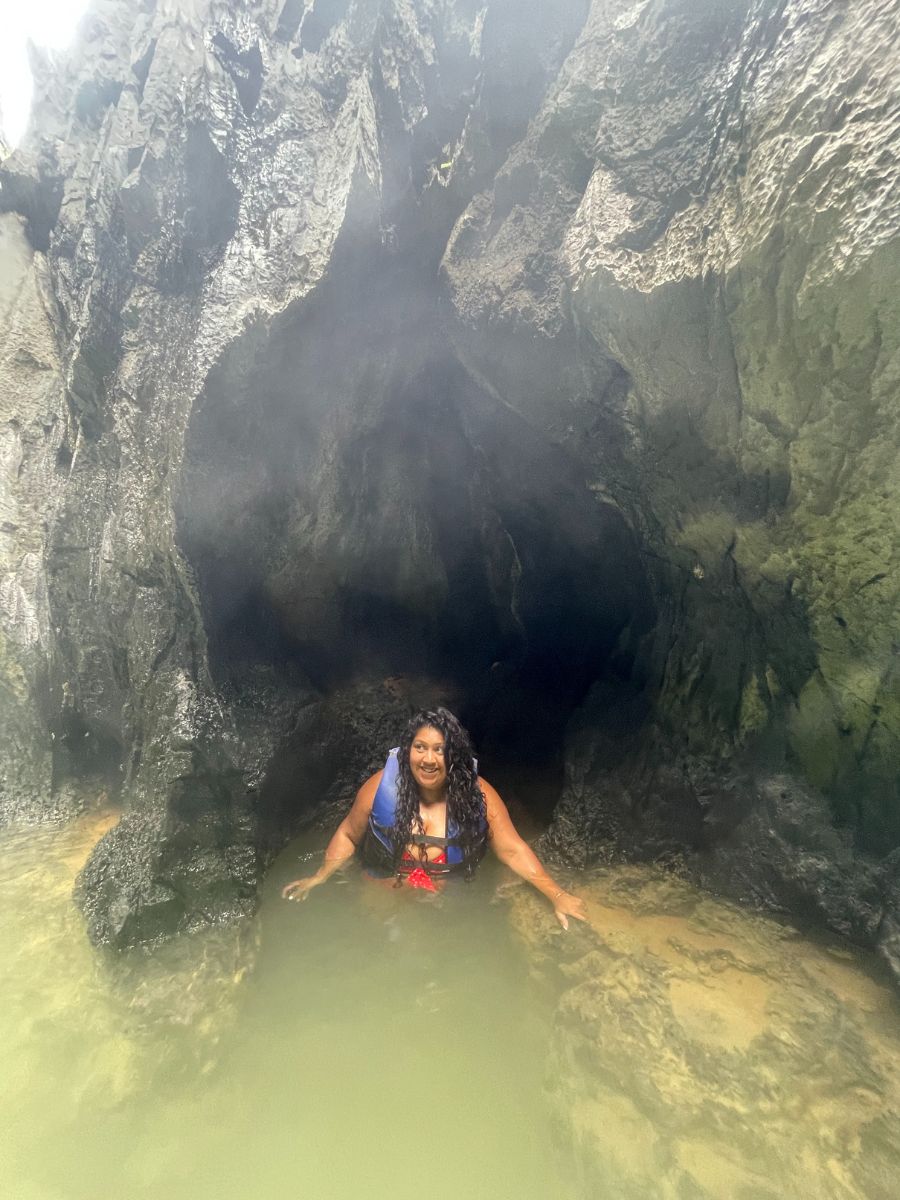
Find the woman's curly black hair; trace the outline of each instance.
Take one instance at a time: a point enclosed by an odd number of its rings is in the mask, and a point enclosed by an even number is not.
[[[449,709],[421,710],[411,718],[401,738],[398,756],[397,800],[392,838],[395,871],[399,871],[403,855],[413,835],[425,833],[420,813],[420,795],[410,769],[410,752],[416,733],[425,726],[437,730],[444,738],[444,761],[447,773],[447,826],[455,822],[467,878],[470,878],[484,847],[486,822],[485,798],[479,786],[472,746],[468,733]]]

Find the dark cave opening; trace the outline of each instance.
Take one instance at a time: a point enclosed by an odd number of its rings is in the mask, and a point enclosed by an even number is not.
[[[321,697],[356,683],[399,677],[434,683],[434,694],[448,695],[472,733],[485,773],[542,818],[549,818],[563,783],[563,738],[569,718],[596,679],[627,679],[639,645],[656,621],[638,542],[620,512],[591,489],[578,463],[470,376],[452,351],[435,288],[425,279],[370,272],[365,282],[334,274],[317,296],[270,324],[253,322],[218,362],[191,417],[178,511],[179,542],[197,577],[214,678],[234,692],[259,668],[286,683],[302,676]]]

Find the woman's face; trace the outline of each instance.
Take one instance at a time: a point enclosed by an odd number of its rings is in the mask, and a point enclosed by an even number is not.
[[[447,777],[444,740],[443,735],[431,726],[423,726],[415,732],[410,751],[410,767],[414,780],[421,790],[428,792],[439,792],[443,790]]]

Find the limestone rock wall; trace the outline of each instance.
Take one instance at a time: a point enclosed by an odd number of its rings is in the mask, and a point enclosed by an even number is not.
[[[895,56],[898,6],[828,3],[622,3],[594,3],[581,34],[522,143],[457,222],[444,262],[452,293],[466,324],[462,351],[535,420],[546,420],[642,531],[668,610],[653,655],[660,682],[659,712],[686,752],[731,752],[773,732],[807,779],[830,794],[837,814],[869,849],[880,853],[898,842],[898,579],[897,328],[893,283],[897,272],[898,188],[894,155],[900,117]],[[578,331],[581,371],[549,400],[542,380],[534,395],[511,384],[511,359],[533,352],[546,360],[567,329]],[[625,383],[610,392],[609,359],[624,371]]]
[[[46,264],[37,259],[26,237],[22,218],[12,213],[0,216],[0,311],[5,335],[0,360],[0,410],[2,414],[2,491],[0,495],[0,681],[3,709],[0,749],[0,785],[6,804],[14,812],[49,806],[53,800],[53,700],[61,711],[63,696],[50,697],[49,664],[57,639],[51,621],[45,565],[46,529],[57,505],[67,456],[64,447],[67,423],[61,375],[61,352],[54,325],[55,304]]]

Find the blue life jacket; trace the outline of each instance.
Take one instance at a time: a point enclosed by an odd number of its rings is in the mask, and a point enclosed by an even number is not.
[[[374,799],[369,819],[364,856],[372,865],[392,867],[394,850],[391,834],[396,818],[398,771],[398,748],[392,748],[389,753]],[[446,851],[447,864],[412,861],[408,868],[422,867],[430,873],[444,874],[464,864],[464,857],[457,824],[450,816],[448,811],[446,837],[412,833],[410,840],[413,845],[438,846]],[[486,848],[487,830],[486,816],[482,816],[480,824],[480,840],[475,852],[473,866],[480,860]],[[473,760],[473,766],[477,774],[477,760]]]

